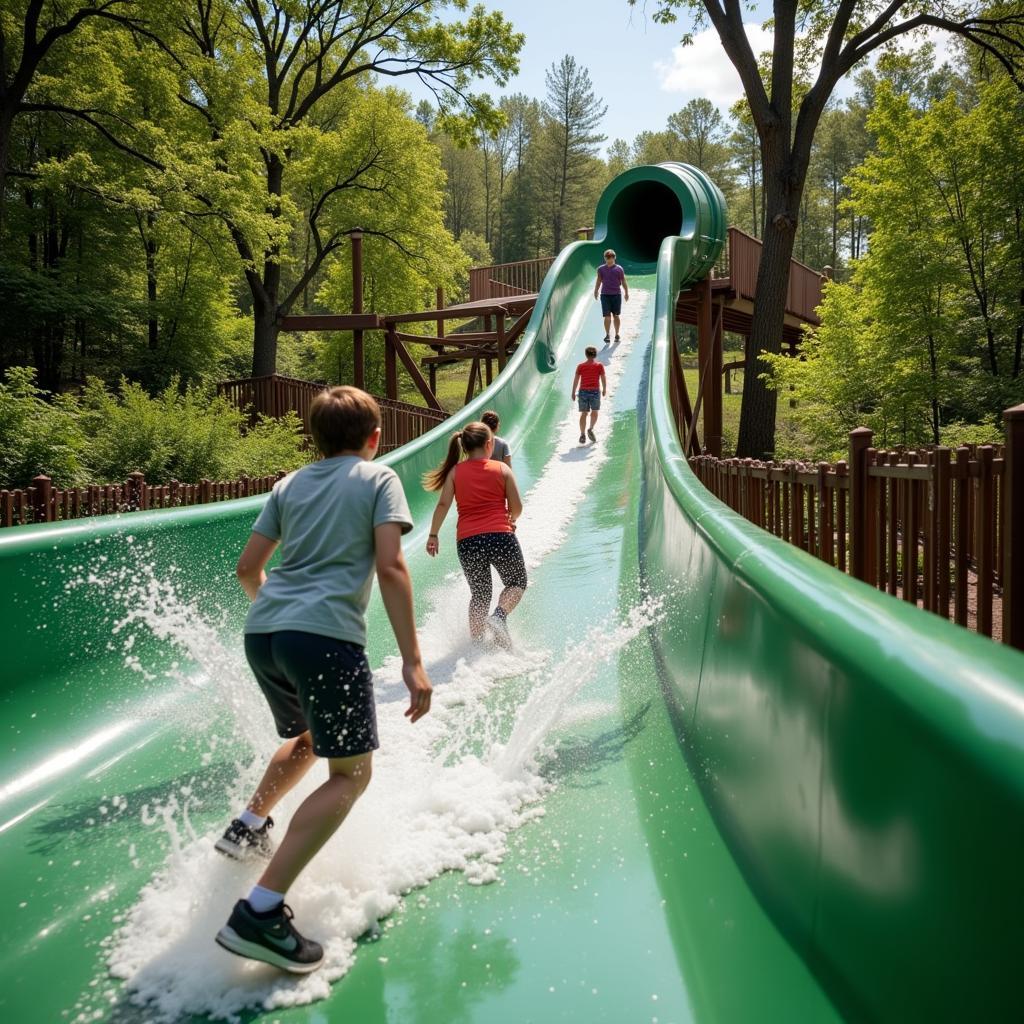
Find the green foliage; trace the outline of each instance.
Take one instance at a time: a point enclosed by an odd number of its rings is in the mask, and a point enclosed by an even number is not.
[[[1024,164],[1024,100],[1009,80],[1000,77],[976,86],[976,102],[963,107],[959,99],[975,90],[958,87],[941,98],[917,105],[910,93],[898,94],[888,82],[874,83],[874,107],[866,124],[876,143],[873,153],[845,179],[849,197],[841,209],[872,224],[870,251],[855,263],[850,284],[829,286],[821,312],[822,326],[808,337],[802,362],[772,357],[773,386],[792,391],[798,401],[798,416],[814,456],[831,457],[845,448],[844,434],[857,425],[874,429],[877,445],[993,442],[998,439],[1000,410],[1024,398],[1024,235],[1024,189],[1018,169]]]
[[[38,473],[50,476],[58,486],[119,482],[138,470],[152,483],[236,478],[242,475],[263,475],[297,467],[308,460],[298,419],[294,415],[278,420],[262,420],[245,432],[245,417],[226,400],[195,386],[181,388],[176,380],[152,398],[140,385],[123,380],[117,393],[109,391],[97,378],[89,379],[80,397],[66,395],[49,402],[36,386],[31,368],[10,369],[0,387],[0,486],[25,487]]]
[[[44,393],[35,385],[35,371],[24,366],[8,369],[0,386],[0,488],[26,487],[35,475],[44,474],[63,484],[81,483],[84,470],[79,459],[85,440],[76,419],[73,399],[63,398],[51,403],[44,400]]]
[[[82,395],[80,420],[84,431],[89,438],[86,457],[96,483],[125,479],[131,472],[140,471],[150,481],[225,479],[289,469],[303,463],[301,425],[296,418],[261,422],[248,433],[244,433],[245,416],[225,399],[197,387],[180,388],[176,380],[152,398],[139,386],[123,380],[118,393],[111,393],[98,380],[91,380]]]

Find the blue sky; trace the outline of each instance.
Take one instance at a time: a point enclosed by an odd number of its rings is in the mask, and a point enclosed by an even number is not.
[[[597,95],[609,106],[603,129],[609,143],[618,136],[630,142],[641,130],[663,130],[668,116],[694,97],[709,97],[724,113],[742,94],[739,81],[712,28],[696,34],[693,45],[683,49],[678,42],[688,27],[684,13],[675,25],[658,25],[643,14],[643,2],[632,8],[623,0],[482,0],[487,8],[500,10],[527,39],[520,56],[521,71],[504,91],[483,83],[480,88],[493,93],[522,92],[541,99],[545,93],[545,71],[568,52],[590,71]],[[771,49],[771,34],[760,29],[760,22],[770,14],[771,3],[761,2],[747,16],[748,34],[756,51]],[[410,88],[417,100],[428,93]],[[841,85],[836,94],[841,97],[851,91]],[[653,11],[656,0],[648,0],[648,7]]]

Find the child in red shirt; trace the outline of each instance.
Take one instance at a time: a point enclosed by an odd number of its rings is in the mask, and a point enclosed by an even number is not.
[[[584,445],[588,436],[592,442],[596,442],[594,427],[597,421],[602,395],[607,393],[605,370],[604,365],[596,361],[597,349],[592,346],[585,348],[586,360],[577,366],[572,388],[572,400],[576,402],[578,393],[578,406],[580,413],[579,423],[580,431],[579,443]],[[586,430],[586,421],[588,411],[590,415],[590,427]]]

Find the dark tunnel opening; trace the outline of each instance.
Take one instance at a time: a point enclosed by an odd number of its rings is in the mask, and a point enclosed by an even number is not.
[[[654,181],[641,181],[627,187],[613,200],[609,213],[609,237],[615,239],[619,247],[618,255],[621,260],[643,263],[655,263],[663,237],[679,234],[683,220],[682,206],[675,192],[667,185]]]

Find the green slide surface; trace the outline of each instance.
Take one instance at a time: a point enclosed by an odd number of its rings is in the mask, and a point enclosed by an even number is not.
[[[567,246],[550,270],[521,346],[494,385],[448,423],[386,458],[403,479],[417,526],[407,540],[425,656],[436,687],[435,710],[416,727],[404,722],[393,640],[377,595],[371,602],[369,652],[378,682],[381,743],[368,793],[289,896],[300,928],[327,944],[327,967],[301,982],[228,955],[212,936],[259,868],[225,862],[211,848],[276,740],[240,647],[245,604],[232,567],[264,499],[0,531],[0,634],[3,640],[4,779],[0,780],[0,854],[6,939],[0,948],[0,1019],[20,1022],[208,1020],[307,1022],[724,1022],[1024,1019],[1018,975],[1024,842],[1024,658],[881,595],[760,532],[713,499],[690,474],[674,433],[667,393],[674,299],[680,284],[705,276],[725,237],[725,202],[700,171],[670,164],[632,169],[611,183],[597,206],[595,240]],[[514,655],[471,647],[451,521],[444,526],[437,560],[423,552],[433,499],[418,486],[421,474],[441,460],[451,428],[496,408],[527,506],[519,531],[532,582],[512,621]],[[585,345],[597,344],[610,379],[596,444],[579,445],[569,390]],[[604,347],[593,279],[605,246],[615,247],[631,283],[621,344]]]

